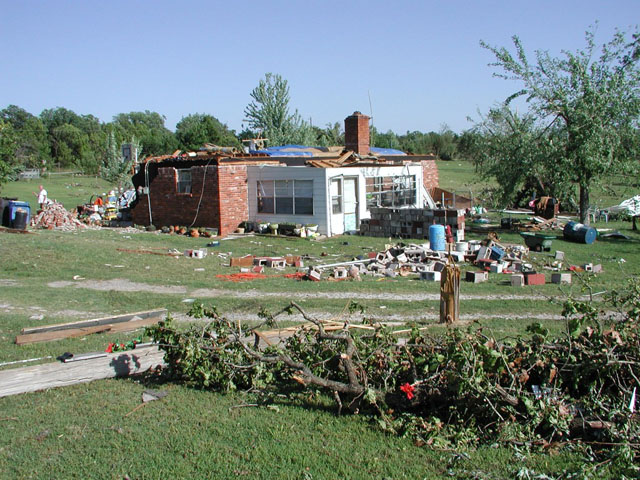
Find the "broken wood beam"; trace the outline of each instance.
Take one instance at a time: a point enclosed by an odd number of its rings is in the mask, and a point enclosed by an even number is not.
[[[14,369],[0,371],[0,397],[89,382],[100,379],[129,376],[142,373],[148,370],[164,364],[164,352],[154,345],[133,349],[133,350],[108,354],[104,357],[69,363],[50,363]]]
[[[48,331],[17,335],[15,343],[19,345],[71,338],[97,333],[118,333],[132,331],[157,322],[161,318],[158,316],[153,317],[143,318],[124,322],[87,327],[59,330]]]
[[[93,319],[65,323],[23,328],[21,332],[23,334],[39,333],[44,332],[69,329],[83,328],[101,325],[105,325],[143,319],[160,317],[166,315],[168,309],[158,309],[145,311]]]

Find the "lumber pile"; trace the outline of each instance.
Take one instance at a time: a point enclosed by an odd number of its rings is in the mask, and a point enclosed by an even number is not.
[[[30,223],[32,227],[69,231],[78,228],[87,228],[84,224],[77,219],[77,215],[66,210],[61,203],[55,202],[51,204],[45,205],[43,210],[33,217]]]

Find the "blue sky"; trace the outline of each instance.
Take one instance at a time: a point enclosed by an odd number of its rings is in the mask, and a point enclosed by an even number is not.
[[[290,82],[291,106],[318,126],[342,120],[356,110],[370,114],[369,95],[373,104],[373,123],[379,131],[438,131],[444,123],[458,133],[471,126],[466,118],[485,110],[517,89],[514,83],[492,77],[491,54],[478,45],[481,39],[492,45],[509,46],[513,34],[519,35],[529,53],[539,48],[557,54],[563,49],[574,50],[584,45],[584,31],[598,20],[597,40],[606,42],[617,28],[628,31],[640,21],[640,0],[470,1],[322,1],[308,0],[182,1],[154,0],[62,1],[0,0],[0,109],[14,103],[37,115],[44,109],[61,106],[108,121],[117,113],[146,110],[161,112],[171,130],[182,117],[191,113],[209,113],[239,132],[250,93],[266,72],[278,73]]]

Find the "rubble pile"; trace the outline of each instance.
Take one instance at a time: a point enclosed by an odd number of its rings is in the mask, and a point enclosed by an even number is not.
[[[63,230],[74,230],[77,228],[86,228],[86,225],[79,221],[74,213],[68,211],[59,203],[55,202],[45,206],[43,210],[33,217],[30,224],[32,227],[36,227],[48,229]]]
[[[367,258],[359,258],[353,261],[313,266],[308,269],[307,276],[310,280],[320,281],[324,272],[329,271],[333,279],[358,278],[362,275],[385,277],[416,275],[422,280],[433,281],[440,281],[442,272],[449,259],[457,263],[465,262],[477,266],[482,275],[469,276],[468,281],[478,282],[487,280],[487,272],[498,273],[513,273],[526,271],[533,267],[524,261],[530,251],[526,246],[515,244],[501,244],[489,238],[483,241],[460,242],[448,244],[446,251],[437,251],[430,248],[429,244],[389,245],[381,252],[371,252]]]

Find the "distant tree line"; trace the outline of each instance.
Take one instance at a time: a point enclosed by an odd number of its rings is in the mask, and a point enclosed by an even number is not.
[[[202,147],[205,143],[242,148],[242,140],[261,136],[269,139],[269,146],[293,143],[318,146],[344,145],[343,125],[339,122],[320,128],[302,120],[298,112],[288,114],[288,86],[287,95],[280,106],[285,108],[281,123],[272,122],[265,113],[257,113],[263,104],[257,103],[256,113],[261,120],[252,122],[247,113],[248,127],[238,134],[212,115],[201,113],[187,115],[177,123],[175,132],[165,127],[165,117],[152,111],[120,113],[107,123],[90,114],[80,114],[62,107],[43,110],[39,115],[35,115],[16,105],[10,105],[0,111],[0,183],[25,169],[37,168],[78,170],[86,174],[100,175],[109,180],[117,181],[125,179],[128,170],[121,156],[122,143],[135,143],[141,157],[172,153],[176,150],[193,151]],[[391,131],[381,134],[372,126],[372,144],[380,147],[395,148],[417,154],[434,153],[446,159],[453,158],[457,151],[458,136],[447,129],[437,133],[410,132],[405,135],[397,135]],[[261,102],[268,102],[272,92],[259,98]]]

